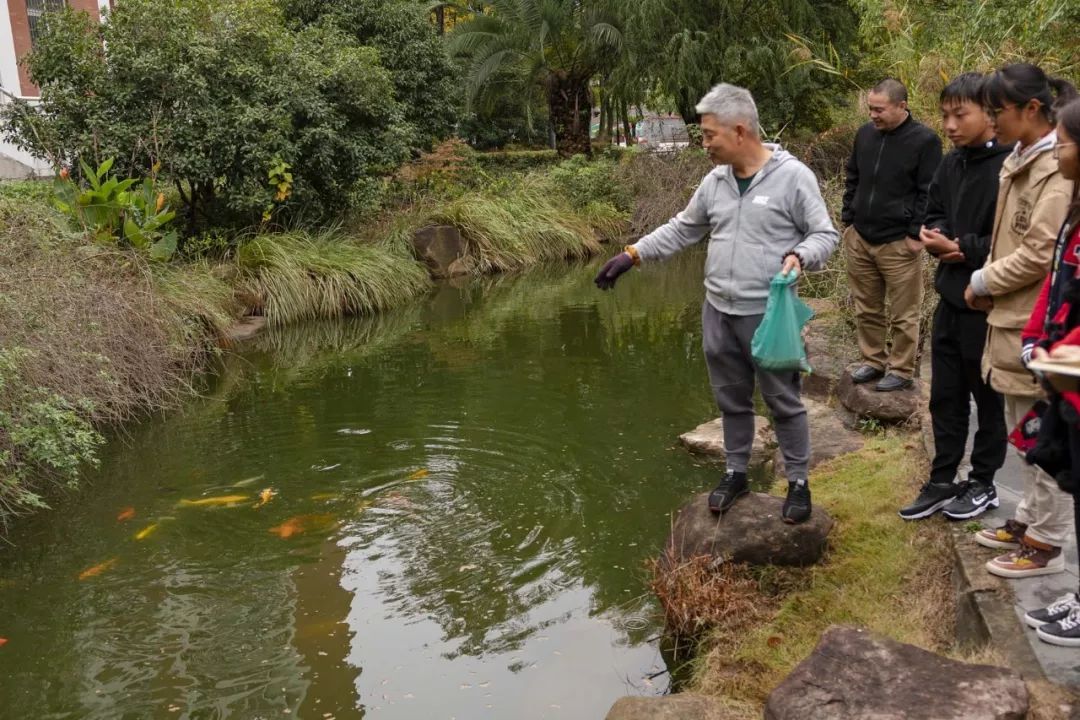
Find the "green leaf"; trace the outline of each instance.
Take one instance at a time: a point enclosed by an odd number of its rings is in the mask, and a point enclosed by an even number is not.
[[[127,242],[137,249],[145,249],[148,244],[148,239],[143,233],[141,229],[130,219],[125,219],[124,224],[124,236]]]
[[[150,257],[155,260],[165,261],[169,259],[175,254],[177,246],[177,235],[175,231],[170,231],[160,240],[152,245],[150,249]]]

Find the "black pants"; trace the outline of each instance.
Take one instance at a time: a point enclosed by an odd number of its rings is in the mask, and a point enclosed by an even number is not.
[[[981,359],[987,331],[986,316],[982,313],[960,311],[941,299],[935,313],[931,335],[931,367],[932,371],[930,409],[936,451],[931,470],[931,481],[937,483],[952,482],[962,461],[968,433],[971,397],[976,401],[978,425],[972,450],[970,479],[991,485],[996,472],[1003,464],[1007,448],[1007,430],[1004,418],[1004,398],[983,381],[981,374]]]

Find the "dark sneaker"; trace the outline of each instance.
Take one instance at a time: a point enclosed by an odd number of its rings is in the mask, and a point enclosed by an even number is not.
[[[927,482],[922,487],[916,499],[909,505],[899,510],[900,517],[906,520],[915,520],[929,517],[952,501],[962,488],[954,483],[939,483]]]
[[[1010,518],[1001,527],[984,529],[975,534],[975,541],[982,546],[997,549],[1018,549],[1028,526]]]
[[[1022,578],[1065,572],[1064,558],[1060,547],[1038,543],[1025,536],[1018,549],[986,562],[987,571],[1000,577],[1013,578]]]
[[[811,513],[811,495],[805,478],[788,482],[788,492],[782,508],[782,518],[785,523],[794,524],[803,522],[809,518]]]
[[[1000,503],[993,485],[988,486],[976,481],[969,481],[959,495],[942,509],[942,514],[952,520],[961,520],[973,518],[992,508],[997,508]]]
[[[708,497],[708,505],[710,510],[715,513],[722,513],[728,510],[737,498],[749,492],[746,472],[728,471],[724,478]]]
[[[854,384],[861,384],[880,379],[885,375],[884,371],[869,365],[863,364],[850,373]]]
[[[1080,647],[1080,607],[1072,609],[1066,617],[1056,622],[1048,623],[1037,628],[1036,633],[1041,640],[1051,644],[1069,647]]]
[[[908,378],[904,378],[894,374],[890,373],[883,377],[874,387],[875,391],[882,392],[889,392],[903,390],[913,387],[913,380]]]
[[[1037,628],[1050,623],[1054,623],[1064,619],[1075,609],[1080,609],[1080,600],[1075,593],[1067,593],[1054,601],[1046,607],[1030,611],[1025,614],[1024,619],[1028,626]]]

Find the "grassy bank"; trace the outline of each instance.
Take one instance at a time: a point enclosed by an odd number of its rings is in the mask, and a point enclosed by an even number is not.
[[[806,569],[731,570],[725,582],[738,592],[712,592],[697,605],[708,627],[695,659],[690,689],[724,698],[748,718],[759,717],[766,695],[811,652],[826,627],[837,623],[858,625],[908,643],[941,652],[952,646],[952,593],[946,529],[940,522],[904,523],[894,510],[908,500],[925,472],[925,462],[916,450],[917,437],[897,430],[870,440],[864,449],[817,468],[811,476],[815,505],[828,510],[836,521],[826,558],[820,565]],[[693,597],[683,599],[682,612],[696,605]]]

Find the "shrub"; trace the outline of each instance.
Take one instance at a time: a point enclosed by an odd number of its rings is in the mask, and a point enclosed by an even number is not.
[[[380,64],[377,50],[362,46],[334,26],[314,26],[291,31],[274,0],[124,0],[99,25],[80,12],[53,13],[26,64],[41,93],[41,106],[9,105],[3,114],[7,133],[24,148],[68,167],[82,160],[94,165],[115,156],[117,173],[137,178],[159,163],[162,178],[175,185],[184,206],[189,231],[218,222],[235,225],[254,224],[278,192],[278,183],[268,180],[268,172],[285,162],[293,176],[291,196],[279,211],[283,214],[337,212],[359,180],[392,170],[407,155],[407,132],[389,73]]]

